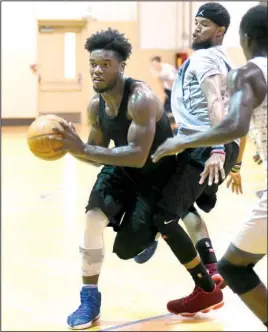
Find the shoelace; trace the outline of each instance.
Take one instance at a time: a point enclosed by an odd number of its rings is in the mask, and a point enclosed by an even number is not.
[[[185,304],[194,298],[200,293],[200,289],[199,287],[195,287],[193,292],[188,296],[183,299],[184,304]]]
[[[96,297],[88,294],[88,293],[86,294],[82,292],[81,295],[81,303],[77,310],[73,313],[76,314],[79,312],[79,314],[88,314],[88,312],[92,310],[92,307],[97,301]]]

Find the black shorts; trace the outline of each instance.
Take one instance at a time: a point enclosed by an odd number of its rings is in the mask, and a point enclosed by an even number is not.
[[[205,163],[210,156],[211,148],[199,148],[186,150],[177,156],[177,165],[176,170],[169,180],[162,193],[162,196],[158,203],[158,207],[165,218],[171,219],[184,218],[189,212],[194,210],[193,204],[196,203],[199,208],[206,212],[210,212],[215,206],[217,199],[216,194],[218,190],[218,186],[223,182],[221,179],[219,185],[213,184],[212,186],[208,186],[207,181],[201,185],[199,184],[200,178],[200,174],[204,169]],[[226,176],[228,175],[235,164],[239,153],[239,146],[234,142],[225,145],[225,152],[226,154],[224,168]]]
[[[152,244],[155,238],[157,231],[152,222],[155,206],[161,195],[161,191],[159,188],[150,186],[148,184],[144,186],[135,184],[132,179],[123,167],[111,166],[104,166],[99,174],[95,184],[90,195],[88,203],[86,207],[86,211],[98,208],[106,215],[109,220],[109,226],[114,228],[117,233],[114,244],[113,250],[121,259],[129,259],[134,257],[139,253]]]

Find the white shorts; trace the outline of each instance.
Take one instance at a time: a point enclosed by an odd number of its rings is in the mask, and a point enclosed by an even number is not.
[[[259,197],[258,201],[252,212],[250,219],[243,224],[242,228],[232,243],[238,248],[246,252],[256,254],[267,254],[267,189],[257,193]]]

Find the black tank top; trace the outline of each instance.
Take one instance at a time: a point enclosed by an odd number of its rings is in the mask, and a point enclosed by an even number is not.
[[[101,96],[99,96],[99,119],[100,127],[105,137],[111,140],[113,140],[116,147],[124,146],[128,145],[128,141],[127,137],[129,128],[132,121],[128,117],[128,103],[131,92],[131,86],[136,82],[141,82],[128,77],[125,82],[125,86],[122,100],[118,112],[117,116],[112,118],[107,115],[105,111],[105,102]],[[169,120],[166,113],[164,112],[162,117],[156,124],[156,130],[154,139],[146,164],[141,168],[137,168],[123,167],[136,183],[139,182],[149,181],[151,183],[157,181],[156,177],[162,172],[168,172],[167,167],[170,169],[171,165],[174,165],[175,157],[167,157],[162,159],[156,164],[151,161],[151,155],[156,149],[160,145],[168,138],[173,136],[173,135]]]

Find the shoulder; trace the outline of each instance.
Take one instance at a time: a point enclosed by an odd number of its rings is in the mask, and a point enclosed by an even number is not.
[[[87,108],[88,119],[91,124],[93,124],[97,123],[99,114],[99,94],[95,94],[91,100],[90,101]]]
[[[193,63],[197,65],[197,66],[201,64],[206,63],[210,64],[215,63],[218,61],[219,56],[215,48],[209,48],[207,49],[203,49],[195,51],[191,57],[191,61],[192,65]]]
[[[228,82],[230,91],[232,92],[236,91],[241,90],[246,86],[250,86],[257,100],[262,101],[265,97],[267,93],[267,84],[262,71],[256,64],[252,62],[248,62],[248,63],[241,67],[235,70],[231,71],[228,77]]]
[[[131,87],[131,93],[128,104],[128,107],[131,117],[147,117],[157,113],[157,111],[161,109],[161,101],[151,89],[145,82],[135,82]]]

